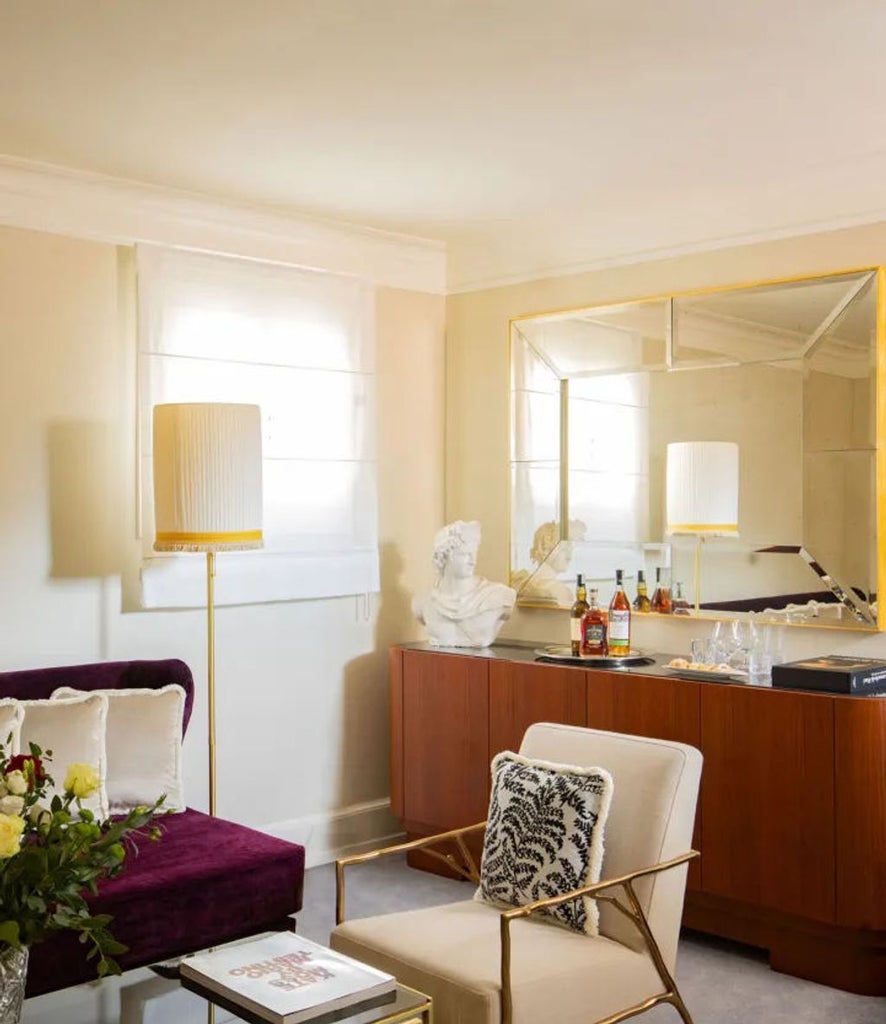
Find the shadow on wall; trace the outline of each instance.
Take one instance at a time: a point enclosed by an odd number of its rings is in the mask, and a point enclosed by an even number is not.
[[[107,656],[106,622],[108,616],[106,578],[121,574],[123,563],[123,479],[120,443],[109,423],[95,421],[69,421],[50,424],[47,436],[49,513],[51,554],[49,577],[53,580],[99,580],[100,611],[98,644],[101,659]]]
[[[391,644],[405,641],[418,635],[419,628],[411,611],[411,596],[399,581],[405,564],[396,544],[389,542],[380,545],[381,592],[376,619],[373,652],[351,660],[344,668],[342,717],[343,727],[342,762],[339,768],[338,807],[348,807],[356,803],[378,799],[387,794],[390,739],[389,718],[388,650]],[[383,789],[379,790],[372,780],[383,780]],[[342,836],[342,841],[347,845],[348,837]],[[366,765],[366,771],[359,770],[361,765]],[[373,791],[367,791],[367,783]]]

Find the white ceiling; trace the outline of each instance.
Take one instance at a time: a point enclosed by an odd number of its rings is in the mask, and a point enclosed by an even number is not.
[[[456,289],[663,253],[886,218],[885,1],[879,0],[410,0],[3,0],[0,4],[0,154],[445,241],[449,249],[450,285]]]

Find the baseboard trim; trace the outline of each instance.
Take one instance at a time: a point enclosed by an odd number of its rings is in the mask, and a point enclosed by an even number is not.
[[[398,842],[405,837],[399,822],[391,811],[389,799],[385,798],[379,800],[364,802],[326,813],[272,823],[262,828],[268,834],[304,845],[306,852],[306,867],[312,867],[332,862],[339,857],[375,849]]]

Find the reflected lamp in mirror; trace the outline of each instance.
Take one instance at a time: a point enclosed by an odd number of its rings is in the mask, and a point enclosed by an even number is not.
[[[737,443],[716,441],[694,441],[690,442],[674,442],[667,445],[666,468],[666,533],[672,536],[694,536],[696,540],[693,595],[696,614],[700,604],[701,546],[707,537],[738,537],[739,451]]]

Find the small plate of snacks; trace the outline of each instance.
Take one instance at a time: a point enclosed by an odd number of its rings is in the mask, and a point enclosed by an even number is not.
[[[686,658],[678,657],[665,664],[663,668],[670,673],[684,678],[714,681],[744,681],[748,680],[748,674],[734,668],[727,663],[710,664],[692,661]]]

